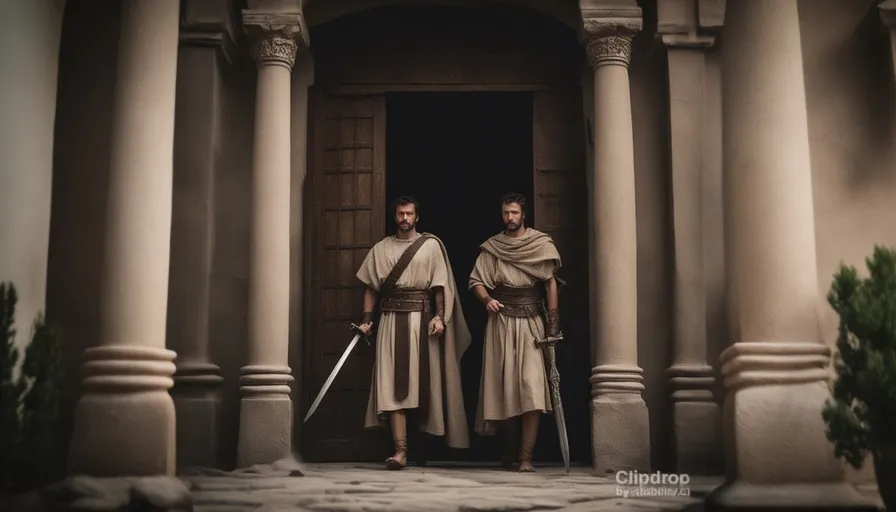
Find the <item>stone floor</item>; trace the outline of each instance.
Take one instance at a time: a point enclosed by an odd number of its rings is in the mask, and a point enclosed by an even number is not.
[[[521,474],[483,465],[431,464],[428,468],[410,467],[400,471],[386,471],[381,464],[300,464],[288,459],[270,465],[258,466],[229,473],[217,470],[204,470],[179,477],[110,478],[74,477],[8,502],[0,498],[0,510],[31,512],[63,510],[117,511],[130,510],[175,512],[274,512],[297,511],[335,512],[349,511],[382,512],[500,512],[545,510],[580,511],[635,511],[644,512],[677,511],[702,512],[704,497],[721,483],[721,478],[693,477],[685,486],[632,488],[618,485],[613,477],[596,477],[588,467],[574,467],[569,475],[556,466],[537,466],[537,474]],[[880,504],[879,498],[873,485],[858,488]]]
[[[288,476],[290,471],[251,470],[243,473],[186,477],[191,487],[195,512],[231,512],[242,511],[265,512],[302,510],[327,512],[348,511],[430,512],[527,511],[543,510],[582,511],[702,511],[702,499],[721,482],[721,478],[694,478],[676,497],[669,491],[647,489],[648,493],[657,494],[662,491],[667,496],[620,496],[629,489],[617,486],[615,479],[594,477],[589,467],[573,468],[568,476],[560,467],[539,467],[536,474],[522,474],[481,466],[468,467],[433,465],[427,468],[409,467],[399,472],[387,471],[377,464],[305,464],[301,466],[304,477]]]

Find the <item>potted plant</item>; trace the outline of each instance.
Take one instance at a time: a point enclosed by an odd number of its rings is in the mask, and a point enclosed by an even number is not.
[[[837,347],[834,364],[836,376],[832,389],[832,397],[823,408],[822,415],[827,427],[827,437],[834,444],[836,456],[859,470],[868,453],[872,454],[879,491],[887,509],[896,511],[896,251],[881,246],[875,246],[872,256],[865,260],[870,277],[860,278],[855,267],[841,264],[833,280],[827,300],[840,317]]]

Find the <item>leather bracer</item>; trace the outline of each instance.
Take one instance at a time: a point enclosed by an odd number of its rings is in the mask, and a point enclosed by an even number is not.
[[[551,309],[546,311],[545,317],[546,333],[547,337],[555,337],[560,334],[559,321],[559,309]]]

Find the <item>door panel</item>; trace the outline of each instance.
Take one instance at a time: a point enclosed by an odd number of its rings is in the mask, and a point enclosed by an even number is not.
[[[558,368],[561,375],[561,389],[572,457],[590,463],[589,411],[590,397],[590,345],[588,311],[588,274],[587,270],[588,240],[584,121],[580,88],[559,88],[533,93],[534,216],[536,229],[552,235],[564,265],[558,275],[568,283],[560,288],[560,303],[561,329],[566,339],[557,346]],[[559,447],[554,421],[544,421],[537,446],[548,460],[559,459]]]
[[[363,286],[354,275],[371,247],[384,236],[385,215],[385,98],[381,96],[329,96],[312,88],[313,127],[312,132],[311,182],[306,265],[307,301],[304,399],[302,417],[352,338],[348,325],[358,319],[362,309]],[[303,429],[303,455],[309,461],[358,461],[382,459],[384,446],[381,433],[364,429],[363,423],[370,387],[374,356],[373,348],[361,340],[347,360],[318,409]]]

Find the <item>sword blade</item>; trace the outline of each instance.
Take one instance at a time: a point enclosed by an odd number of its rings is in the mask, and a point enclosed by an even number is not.
[[[549,379],[553,414],[555,419],[560,447],[566,473],[568,474],[570,470],[570,456],[567,430],[564,411],[560,394],[560,377],[559,372],[556,366],[556,355],[554,342],[548,342],[541,345],[547,357],[547,361],[549,368]]]
[[[356,334],[331,372],[311,406],[304,419],[303,423],[307,422],[308,420],[316,410],[329,388],[330,387],[353,349],[362,336],[361,334]]]
[[[556,395],[553,401],[553,411],[557,428],[561,451],[563,457],[565,470],[568,475],[570,469],[570,455],[564,410],[558,393],[552,393],[552,396]]]

